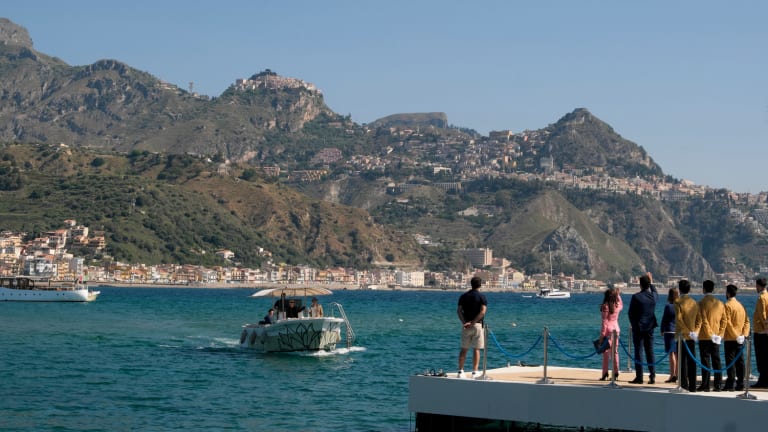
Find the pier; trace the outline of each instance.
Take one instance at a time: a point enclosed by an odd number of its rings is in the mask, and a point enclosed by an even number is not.
[[[619,375],[606,381],[601,381],[602,370],[573,367],[562,367],[548,364],[548,343],[570,358],[580,360],[599,355],[597,351],[581,356],[572,355],[544,328],[543,333],[528,350],[519,355],[509,354],[499,343],[486,326],[486,348],[498,349],[511,360],[527,356],[543,341],[543,361],[541,365],[527,366],[521,361],[507,367],[486,369],[487,350],[478,376],[459,378],[457,374],[431,370],[409,377],[409,411],[416,414],[415,432],[432,432],[561,431],[568,430],[591,431],[726,431],[730,432],[762,430],[768,422],[768,389],[750,389],[751,375],[747,365],[744,391],[689,392],[675,383],[664,383],[670,375],[657,373],[654,384],[647,384],[648,372],[645,368],[645,384],[629,384],[635,377],[635,370],[621,370],[618,364],[612,367]],[[629,359],[633,357],[623,341],[614,333],[609,350],[622,349]],[[749,366],[751,340],[747,339],[740,353]],[[667,353],[657,357],[656,367],[666,359]],[[697,359],[698,368],[704,367]]]

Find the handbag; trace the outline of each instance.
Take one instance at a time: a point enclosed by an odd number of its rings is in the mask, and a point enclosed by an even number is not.
[[[593,345],[596,353],[601,354],[610,349],[610,343],[608,338],[604,338],[602,345],[600,342],[600,338],[593,340]]]

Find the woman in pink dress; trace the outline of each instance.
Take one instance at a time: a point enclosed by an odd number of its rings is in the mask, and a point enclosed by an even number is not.
[[[605,291],[603,303],[600,306],[602,321],[599,344],[602,345],[606,337],[610,343],[613,344],[612,334],[615,330],[617,337],[620,335],[620,327],[618,322],[619,314],[623,308],[623,303],[621,298],[619,288],[610,288]],[[611,346],[609,349],[603,352],[602,369],[602,377],[599,379],[605,381],[608,377],[610,354],[614,352],[614,378],[618,378],[618,374],[619,359],[618,350]]]

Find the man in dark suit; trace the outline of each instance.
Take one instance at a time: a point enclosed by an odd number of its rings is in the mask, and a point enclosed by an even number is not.
[[[655,384],[655,355],[653,349],[653,338],[654,330],[658,325],[655,313],[655,309],[658,298],[658,293],[652,282],[652,276],[649,271],[646,275],[640,276],[639,280],[641,291],[632,296],[629,308],[628,315],[631,327],[634,349],[636,378],[628,383],[643,384],[643,364],[641,358],[641,354],[644,349],[649,372],[649,384]]]

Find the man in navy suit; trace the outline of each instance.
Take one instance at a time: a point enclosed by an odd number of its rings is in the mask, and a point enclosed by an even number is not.
[[[641,354],[644,349],[649,372],[649,384],[655,384],[655,356],[653,350],[653,338],[654,330],[658,325],[655,313],[655,309],[658,298],[658,293],[652,282],[652,276],[649,271],[646,275],[640,276],[639,280],[641,291],[632,296],[628,313],[633,341],[636,378],[628,383],[643,384],[643,370]]]

